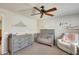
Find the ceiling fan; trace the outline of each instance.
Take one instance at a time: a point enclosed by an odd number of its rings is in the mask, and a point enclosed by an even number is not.
[[[53,16],[55,15],[48,13],[51,12],[56,11],[58,9],[56,7],[46,10],[45,11],[44,6],[39,7],[42,9],[40,9],[36,7],[32,7],[36,10],[40,12],[39,13],[33,14],[30,15],[34,15],[41,14],[40,18],[42,18],[44,14],[49,16]]]

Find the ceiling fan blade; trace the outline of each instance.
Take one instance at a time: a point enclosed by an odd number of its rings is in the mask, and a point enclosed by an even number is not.
[[[55,16],[53,14],[45,13],[45,15],[51,16]]]
[[[55,11],[57,10],[56,6],[55,8],[52,8],[46,11],[46,12],[50,12]]]
[[[31,14],[31,16],[40,14],[41,13],[37,13],[35,14]]]
[[[32,7],[35,9],[39,11],[40,12],[42,11],[36,7]]]

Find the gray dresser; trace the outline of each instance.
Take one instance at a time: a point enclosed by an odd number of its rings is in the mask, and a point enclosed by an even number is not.
[[[17,51],[32,44],[34,40],[34,36],[31,34],[18,35],[9,34],[11,35],[8,37],[8,51],[11,55],[12,54]]]

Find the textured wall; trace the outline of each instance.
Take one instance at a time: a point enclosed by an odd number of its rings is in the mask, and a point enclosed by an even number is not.
[[[71,24],[71,26],[79,26],[79,15],[75,14],[76,15],[64,16],[58,17],[54,17],[46,19],[41,20],[41,24],[40,28],[43,29],[55,29],[55,35],[57,39],[63,32],[68,31],[69,30],[65,29],[65,26],[69,26],[67,25]],[[60,23],[69,23],[65,25],[61,25],[60,27]]]
[[[0,8],[0,12],[3,16],[3,30],[4,28],[3,33],[2,47],[2,53],[6,53],[7,48],[6,50],[7,40],[6,41],[7,34],[12,33],[16,33],[17,32],[19,34],[27,33],[34,34],[32,33],[37,33],[37,25],[36,20],[27,18],[23,16],[12,12],[7,10],[3,9]],[[18,27],[12,26],[19,23],[21,21],[27,26],[25,27]]]

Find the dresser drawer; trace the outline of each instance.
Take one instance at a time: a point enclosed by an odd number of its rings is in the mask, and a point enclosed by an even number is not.
[[[16,51],[17,50],[25,47],[28,46],[28,41],[22,41],[24,42],[20,42],[14,43],[13,47]],[[16,48],[17,49],[15,49],[15,48]]]
[[[18,51],[21,47],[19,44],[17,44],[13,46],[13,50],[14,52]]]
[[[17,42],[22,38],[14,37],[10,40],[12,40],[12,42]]]
[[[15,43],[15,44],[19,42],[23,42],[25,39],[20,38],[12,41]]]
[[[21,44],[18,43],[15,43],[14,42],[13,47],[17,47]]]
[[[27,41],[26,43],[22,43],[21,46],[21,48],[27,47],[28,45]]]
[[[19,50],[21,48],[17,47],[14,47],[13,50],[13,52],[15,52]]]
[[[25,38],[21,38],[19,41],[23,42],[24,41],[28,41],[28,39],[32,40],[32,39],[28,37],[23,37]]]

